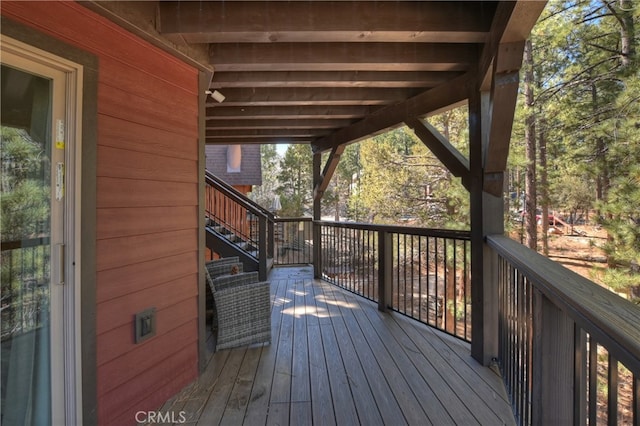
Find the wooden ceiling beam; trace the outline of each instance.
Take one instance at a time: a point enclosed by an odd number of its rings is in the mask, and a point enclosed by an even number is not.
[[[319,41],[352,42],[398,41],[403,42],[484,42],[495,7],[495,2],[486,1],[434,2],[356,1],[324,1],[288,2],[283,1],[255,2],[211,1],[205,2],[163,1],[158,4],[157,30],[163,35],[178,35],[188,43],[261,43]]]
[[[492,63],[498,51],[499,45],[523,41],[527,38],[545,6],[548,1],[528,0],[527,1],[509,2],[500,2],[497,7],[495,12],[495,16],[491,25],[490,36],[483,48],[478,61],[477,76],[478,74],[478,83],[482,91],[489,90],[491,83]]]
[[[208,43],[253,43],[264,44],[276,42],[291,42],[296,43],[314,41],[323,42],[346,43],[373,42],[398,42],[405,43],[409,42],[428,43],[440,42],[453,43],[482,43],[486,41],[488,32],[481,31],[429,31],[424,29],[420,31],[371,31],[363,30],[353,31],[345,30],[320,32],[316,30],[308,31],[279,31],[270,33],[246,31],[228,32],[180,33],[184,41],[191,44]]]
[[[321,129],[304,128],[300,129],[271,129],[267,128],[253,129],[228,129],[206,128],[206,138],[216,139],[231,138],[235,139],[242,138],[253,139],[279,137],[289,137],[312,138],[316,138],[330,132],[330,129],[325,128]]]
[[[369,114],[379,107],[369,106],[319,106],[315,105],[305,106],[271,106],[257,107],[253,106],[233,107],[223,105],[207,108],[206,115],[207,122],[211,121],[235,119],[240,120],[265,119],[295,120],[302,119],[352,119],[361,118]]]
[[[470,177],[469,160],[461,153],[434,127],[424,120],[416,118],[412,118],[404,121],[408,126],[413,129],[416,135],[454,176],[461,178],[463,184],[467,190],[470,190]]]
[[[485,176],[483,186],[484,191],[496,196],[501,196],[504,189],[504,181],[503,174],[506,169],[519,84],[519,70],[521,66],[525,40],[518,42],[507,43],[500,45],[496,58],[495,58],[490,100],[490,123],[488,140],[484,144],[483,160]]]
[[[206,106],[214,108],[218,106],[239,106],[304,105],[383,105],[402,101],[416,93],[415,89],[358,88],[333,88],[326,90],[320,90],[312,88],[292,88],[288,89],[276,88],[249,88],[245,89],[227,89],[221,91],[226,98],[224,103],[216,103],[209,99]]]
[[[343,119],[309,119],[291,120],[269,119],[256,119],[254,120],[220,120],[208,121],[206,125],[206,129],[285,129],[308,129],[312,128],[316,129],[337,128],[346,126],[351,124],[353,120]]]
[[[461,103],[467,99],[470,85],[473,79],[472,75],[466,74],[397,104],[381,108],[363,119],[328,136],[313,142],[312,147],[315,152],[323,152],[337,146],[354,142],[372,136],[399,125],[407,119],[414,117],[422,117]]]
[[[491,91],[491,123],[488,142],[485,148],[484,157],[484,164],[485,172],[500,172],[506,169],[512,127],[519,85],[519,72],[522,62],[522,57],[525,41],[501,44],[494,64],[494,76]]]
[[[502,196],[504,188],[504,173],[508,155],[519,80],[518,72],[521,66],[524,43],[545,6],[547,1],[532,1],[506,2],[499,4],[491,27],[491,36],[483,48],[478,65],[477,76],[477,90],[491,92],[488,114],[488,130],[482,153],[484,174],[483,181],[483,191],[498,197]]]
[[[326,163],[320,176],[314,187],[313,194],[314,200],[321,199],[324,193],[327,188],[332,177],[339,163],[340,158],[345,149],[345,145],[340,145],[333,148]]]
[[[431,88],[461,74],[461,72],[438,72],[432,71],[416,72],[388,71],[384,72],[378,71],[250,71],[248,72],[216,72],[210,85],[210,89],[256,87],[381,87],[394,88],[412,87]]]
[[[256,139],[247,138],[240,141],[238,139],[230,138],[223,138],[217,139],[210,137],[205,137],[205,143],[209,144],[228,145],[239,144],[307,144],[311,142],[313,138],[303,137],[272,136],[274,137],[267,137]]]
[[[252,44],[248,43],[228,44],[210,44],[210,61],[217,72],[238,71],[411,71],[466,71],[478,57],[478,44],[417,43],[294,43]]]

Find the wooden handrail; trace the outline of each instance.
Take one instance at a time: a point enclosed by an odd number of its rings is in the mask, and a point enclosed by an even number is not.
[[[310,217],[278,217],[274,219],[274,222],[280,223],[295,222],[311,222],[314,220]]]
[[[528,278],[534,287],[541,291],[549,300],[566,313],[584,330],[595,337],[616,358],[634,371],[640,371],[640,308],[610,291],[583,277],[555,262],[502,235],[487,236],[487,244],[501,256],[516,267]]]
[[[273,213],[261,206],[231,186],[208,171],[205,172],[206,183],[217,188],[221,192],[238,203],[252,213],[259,216],[264,216],[271,220],[275,219]]]
[[[366,223],[350,222],[320,221],[314,221],[314,223],[324,226],[326,226],[353,229],[357,229],[373,231],[383,231],[389,233],[400,233],[410,235],[444,238],[449,238],[465,240],[470,240],[471,236],[470,231],[462,230],[454,230],[427,228],[423,228],[394,225],[383,225]]]

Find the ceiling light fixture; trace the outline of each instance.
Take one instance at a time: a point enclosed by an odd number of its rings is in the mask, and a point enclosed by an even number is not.
[[[209,95],[216,101],[220,103],[222,103],[226,98],[223,94],[216,90],[213,91],[207,90],[204,92]]]

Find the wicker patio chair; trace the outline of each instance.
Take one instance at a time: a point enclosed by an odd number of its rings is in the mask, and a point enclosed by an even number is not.
[[[237,273],[242,273],[244,264],[239,261],[239,258],[236,256],[214,259],[206,262],[206,269],[212,279],[222,275],[231,274],[235,265]],[[215,333],[218,327],[216,311],[216,307],[213,298],[212,292],[209,289],[206,293],[207,318],[211,320],[212,329]]]
[[[236,266],[239,273],[243,272],[243,264],[238,260],[240,259],[236,256],[232,257],[228,257],[224,258],[216,259],[206,262],[206,267],[212,279],[222,275],[230,274],[234,266]]]
[[[207,274],[207,279],[213,295],[217,320],[217,328],[216,351],[256,343],[271,343],[271,317],[270,286],[269,282],[259,282],[257,272],[251,272],[232,275],[223,275],[213,279]]]

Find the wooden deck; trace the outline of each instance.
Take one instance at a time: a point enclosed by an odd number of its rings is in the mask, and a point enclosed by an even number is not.
[[[483,367],[471,358],[469,345],[398,314],[381,314],[374,303],[324,282],[313,279],[311,268],[275,268],[271,274],[273,302],[272,320],[273,344],[215,352],[202,376],[165,404],[160,412],[172,412],[177,419],[181,411],[188,424],[207,425],[274,424],[283,425],[376,425],[380,424],[447,425],[488,425],[515,424],[501,380],[491,369]]]

